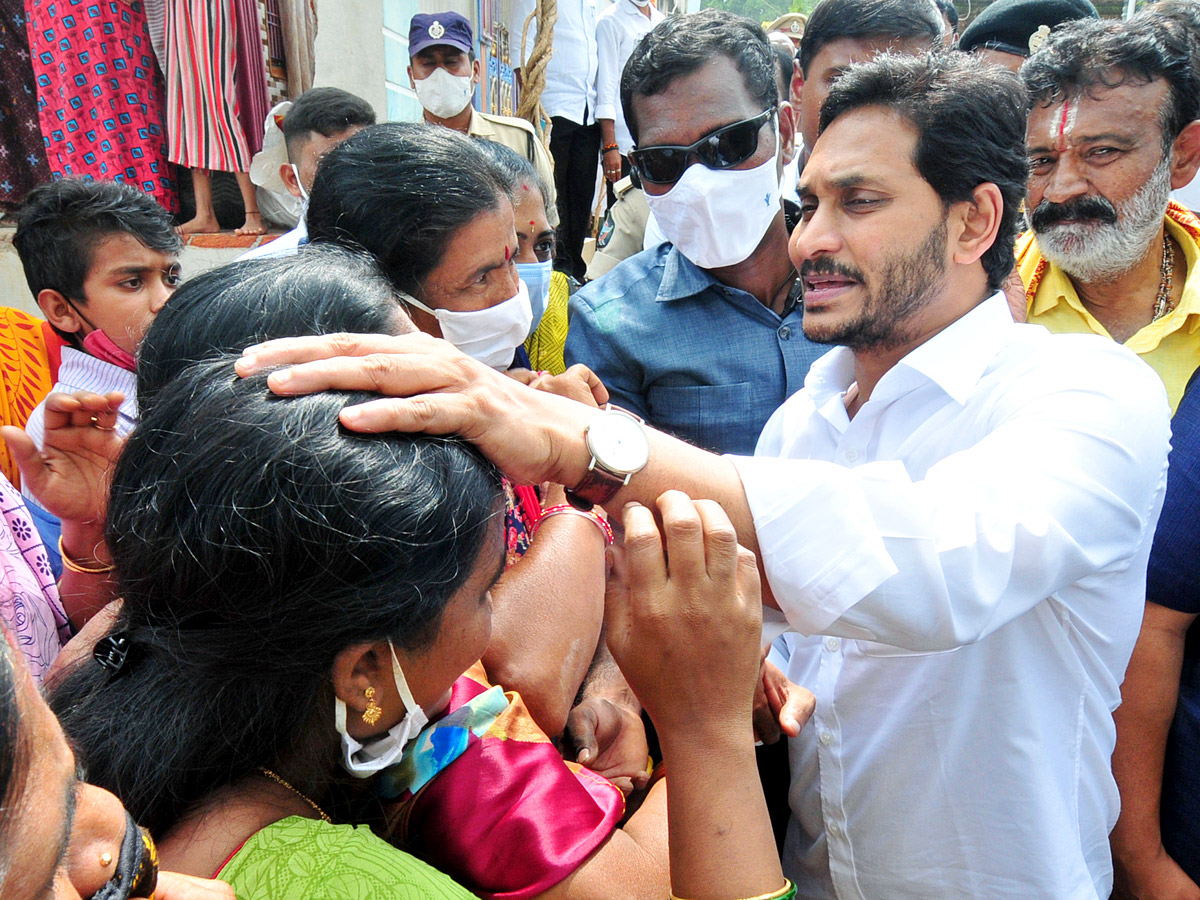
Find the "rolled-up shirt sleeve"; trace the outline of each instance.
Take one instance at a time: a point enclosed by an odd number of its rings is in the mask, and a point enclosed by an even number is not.
[[[1057,591],[1105,569],[1126,566],[1154,527],[1165,482],[1170,417],[1162,388],[1148,368],[1131,357],[1104,357],[1093,380],[1077,377],[1059,387],[1033,391],[1019,384],[990,413],[981,439],[936,461],[915,478],[901,460],[870,461],[853,468],[817,459],[768,458],[788,455],[785,408],[766,427],[755,458],[734,458],[752,511],[764,568],[777,601],[795,630],[876,641],[913,651],[946,650],[975,641],[1019,616]],[[944,438],[953,445],[953,427]]]
[[[619,87],[621,72],[621,60],[620,49],[621,31],[613,15],[606,15],[598,18],[596,25],[597,59],[597,86],[596,119],[616,120],[620,102]]]

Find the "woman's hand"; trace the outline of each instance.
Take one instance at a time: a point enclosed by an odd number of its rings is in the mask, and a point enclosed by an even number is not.
[[[236,895],[231,886],[224,881],[200,878],[176,872],[159,871],[155,896],[159,900],[236,900]]]
[[[613,569],[606,595],[606,622],[609,648],[629,683],[653,721],[664,743],[714,731],[749,734],[754,693],[760,671],[761,603],[758,571],[753,554],[739,547],[733,525],[719,505],[711,501],[693,501],[680,491],[668,491],[657,499],[662,521],[661,532],[650,509],[634,503],[624,509],[625,547],[614,550]]]
[[[124,396],[115,392],[104,395],[79,391],[73,394],[51,393],[45,401],[45,432],[42,451],[38,450],[32,439],[21,429],[9,425],[1,431],[19,467],[24,483],[48,511],[61,520],[93,524],[102,523],[106,513],[109,473],[120,453],[124,442],[115,433],[116,415]]]
[[[522,369],[509,370],[507,374],[529,387],[568,398],[595,407],[603,406],[609,399],[609,393],[598,377],[588,367],[581,364],[575,364],[559,375]]]

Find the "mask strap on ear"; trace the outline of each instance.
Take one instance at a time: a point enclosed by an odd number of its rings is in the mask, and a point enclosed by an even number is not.
[[[347,716],[347,708],[345,702],[339,697],[335,697],[335,729],[340,735],[347,736],[346,724]]]
[[[412,695],[393,646],[389,640],[389,647],[393,661],[393,671],[395,683],[401,700],[405,708],[406,714],[411,714],[420,710],[420,706],[416,702]]]
[[[436,311],[428,306],[424,304],[411,295],[403,291],[396,290],[396,293],[404,303],[412,305],[436,317]],[[393,659],[395,659],[394,649],[393,651]]]
[[[309,196],[308,192],[303,185],[297,164],[289,163],[297,182],[297,186],[300,192],[302,201],[306,202],[309,200]]]

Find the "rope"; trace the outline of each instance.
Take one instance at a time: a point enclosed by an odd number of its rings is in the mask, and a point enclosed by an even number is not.
[[[546,69],[553,52],[553,31],[557,16],[557,0],[538,0],[534,12],[529,15],[523,25],[520,42],[520,60],[526,60],[525,51],[530,23],[537,17],[537,34],[528,59],[522,67],[522,90],[516,115],[529,121],[533,126],[540,140],[548,149],[550,120],[541,104],[540,99],[546,83]]]

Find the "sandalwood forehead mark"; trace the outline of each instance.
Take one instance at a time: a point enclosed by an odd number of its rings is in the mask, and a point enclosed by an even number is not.
[[[1052,115],[1050,121],[1049,138],[1057,152],[1064,152],[1067,148],[1067,135],[1073,131],[1076,121],[1078,106],[1072,103],[1071,98],[1066,98],[1059,109]]]

